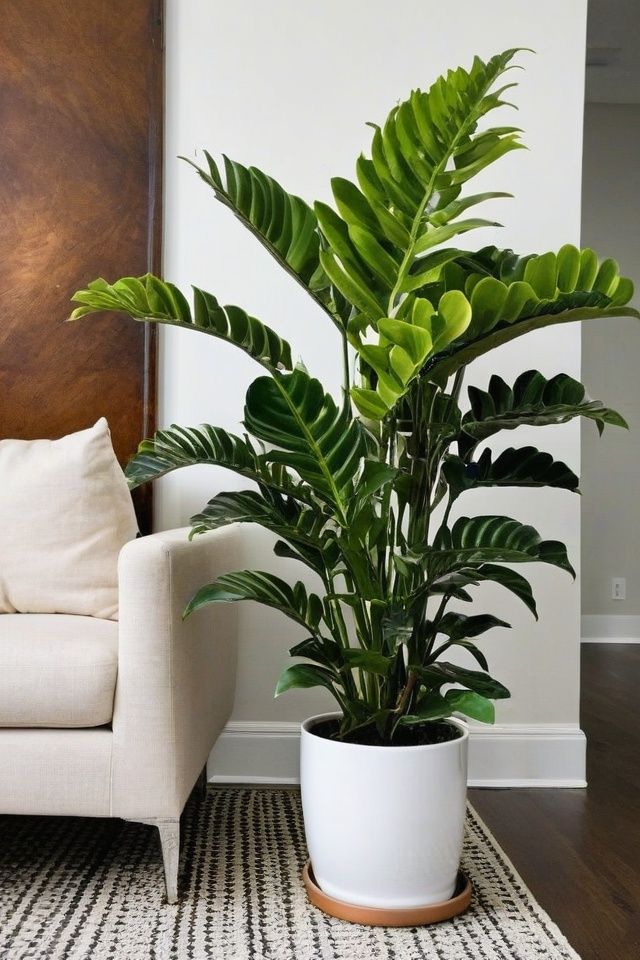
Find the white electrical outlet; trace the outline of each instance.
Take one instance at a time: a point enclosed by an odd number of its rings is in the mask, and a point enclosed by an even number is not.
[[[614,600],[622,601],[626,599],[626,578],[618,577],[613,577],[611,583],[611,598]]]

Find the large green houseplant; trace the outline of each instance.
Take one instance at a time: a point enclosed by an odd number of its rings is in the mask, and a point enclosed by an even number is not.
[[[488,125],[487,115],[505,105],[503,75],[513,66],[515,49],[452,71],[393,108],[382,126],[375,126],[369,155],[356,160],[356,181],[332,179],[334,207],[317,201],[312,207],[260,171],[224,157],[220,165],[208,154],[199,176],[301,286],[340,333],[344,360],[343,396],[334,398],[301,365],[293,366],[291,348],[277,333],[236,306],[221,306],[212,294],[194,287],[193,306],[175,286],[154,276],[95,281],[74,295],[73,320],[101,310],[120,310],[137,320],[169,324],[225,340],[251,355],[264,371],[247,389],[243,437],[214,426],[169,427],[143,443],[126,470],[132,488],[183,466],[206,463],[231,469],[253,483],[247,491],[218,493],[192,521],[194,534],[236,523],[257,523],[278,535],[275,554],[298,560],[316,574],[317,589],[287,582],[268,572],[248,570],[223,575],[193,596],[186,614],[210,603],[252,600],[277,608],[300,625],[303,633],[290,653],[299,660],[280,675],[278,694],[292,687],[325,686],[337,700],[340,717],[325,728],[325,736],[369,744],[405,744],[457,736],[457,729],[437,722],[455,713],[488,723],[494,720],[493,700],[510,695],[490,674],[478,640],[486,630],[509,625],[491,614],[462,612],[473,587],[490,580],[512,592],[536,615],[531,587],[512,565],[537,560],[573,572],[563,543],[542,540],[534,528],[504,516],[463,516],[458,508],[468,490],[491,486],[557,487],[576,492],[579,480],[569,467],[531,446],[511,447],[496,456],[483,444],[500,431],[589,417],[601,431],[605,424],[625,425],[619,414],[588,398],[582,384],[561,372],[550,380],[530,369],[511,385],[494,375],[486,391],[468,386],[468,404],[462,400],[463,377],[472,360],[526,333],[555,324],[639,314],[625,306],[634,290],[613,261],[567,244],[558,251],[522,256],[492,246],[469,251],[462,235],[493,223],[468,214],[472,207],[508,193],[470,193],[468,183],[500,157],[522,146],[518,127]],[[455,646],[469,658],[465,667],[449,659]]]

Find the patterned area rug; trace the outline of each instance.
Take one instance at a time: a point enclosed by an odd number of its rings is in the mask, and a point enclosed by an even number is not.
[[[411,929],[379,929],[362,927],[328,918],[308,904],[299,876],[306,854],[299,796],[293,791],[209,788],[206,800],[190,802],[183,823],[181,902],[173,907],[164,903],[161,861],[155,828],[126,822],[81,819],[0,817],[0,958],[8,960],[184,960],[484,960],[576,960],[577,954],[533,898],[475,812],[469,809],[463,865],[475,884],[472,908],[456,920],[430,927]]]

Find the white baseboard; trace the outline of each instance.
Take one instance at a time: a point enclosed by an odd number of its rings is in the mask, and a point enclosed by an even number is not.
[[[549,725],[545,724],[517,725],[513,724],[471,729],[469,757],[469,786],[493,787],[585,787],[586,739],[581,730],[571,725]],[[236,722],[228,723],[211,755],[209,766],[209,779],[216,783],[236,783],[285,785],[299,783],[299,724],[286,722]]]
[[[640,615],[583,615],[581,619],[581,639],[583,643],[640,643]]]
[[[299,756],[300,724],[287,722],[254,722],[230,721],[223,731],[209,759],[208,768],[209,780],[217,783],[294,784],[299,783]]]
[[[487,787],[586,787],[586,737],[578,727],[571,725],[532,724],[497,724],[492,726],[472,727],[470,733],[468,786]]]

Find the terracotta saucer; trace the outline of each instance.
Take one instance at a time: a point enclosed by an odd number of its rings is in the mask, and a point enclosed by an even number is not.
[[[310,861],[307,861],[303,870],[303,879],[310,902],[328,915],[357,924],[379,926],[408,927],[427,925],[448,920],[464,912],[470,905],[472,893],[472,885],[467,877],[459,870],[454,896],[449,900],[420,907],[392,909],[368,907],[353,904],[336,899],[323,892],[316,883]]]

